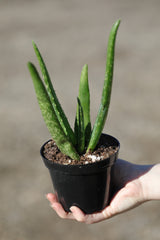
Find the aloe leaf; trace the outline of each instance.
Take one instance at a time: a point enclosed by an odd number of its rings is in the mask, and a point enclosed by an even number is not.
[[[44,61],[38,48],[36,44],[33,41],[33,45],[37,58],[38,59],[42,74],[47,92],[53,107],[59,121],[65,133],[68,138],[72,143],[74,146],[76,141],[73,130],[71,128],[67,118],[59,102],[52,84],[49,74]]]
[[[90,109],[90,96],[88,80],[88,66],[86,63],[82,69],[80,81],[79,90],[79,99],[83,110],[84,120],[85,138],[86,144],[87,146],[90,138],[91,132]]]
[[[69,142],[67,137],[64,132],[58,120],[57,115],[56,115],[49,97],[44,85],[35,67],[32,63],[28,63],[28,66],[33,82],[37,98],[42,114],[43,117],[47,127],[51,135],[52,136],[61,152],[65,154],[71,158],[77,160],[79,160],[79,156],[71,142]]]
[[[75,123],[75,133],[77,141],[77,145],[76,148],[78,150],[79,154],[82,154],[84,152],[85,146],[85,137],[84,120],[83,109],[79,98],[77,98],[78,105],[77,107],[77,111]]]
[[[105,77],[102,95],[101,102],[99,110],[94,126],[89,144],[87,150],[88,152],[89,150],[93,151],[97,144],[101,135],[106,119],[108,112],[110,102],[112,86],[113,73],[114,63],[114,59],[115,43],[117,31],[120,23],[120,20],[116,21],[111,30],[109,37],[107,51],[107,57],[106,66]]]

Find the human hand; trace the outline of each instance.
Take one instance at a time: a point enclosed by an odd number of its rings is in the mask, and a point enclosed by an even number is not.
[[[84,222],[88,224],[99,222],[103,220],[108,219],[118,214],[122,213],[135,207],[146,201],[153,199],[160,199],[160,192],[155,191],[152,195],[152,184],[149,184],[150,182],[157,183],[157,179],[160,175],[160,164],[154,166],[148,165],[137,165],[118,159],[115,165],[114,170],[112,174],[113,183],[115,187],[116,191],[115,195],[111,201],[109,206],[108,206],[100,212],[95,213],[91,214],[86,214],[81,211],[82,210],[75,206],[70,207],[71,212],[65,212],[62,206],[58,201],[56,195],[51,193],[47,194],[47,198],[50,202],[51,206],[61,218],[66,219],[74,219],[80,222]]]

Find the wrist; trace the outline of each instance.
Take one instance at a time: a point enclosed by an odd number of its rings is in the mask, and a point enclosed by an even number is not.
[[[160,200],[160,164],[155,164],[157,165],[150,165],[146,166],[146,170],[145,174],[142,175],[139,179],[141,183],[143,194],[143,196],[145,201],[154,200]]]

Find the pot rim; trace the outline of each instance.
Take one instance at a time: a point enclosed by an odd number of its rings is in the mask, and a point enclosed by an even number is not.
[[[107,168],[113,165],[118,157],[119,150],[120,148],[120,144],[118,140],[114,137],[110,135],[106,134],[101,134],[107,138],[111,144],[112,145],[117,147],[117,151],[109,157],[100,161],[95,162],[93,163],[83,164],[69,165],[71,164],[66,165],[52,162],[46,158],[45,157],[43,153],[44,147],[51,139],[45,142],[40,149],[40,154],[47,168],[51,170],[57,170],[62,171],[68,173],[79,174],[81,171],[81,174],[85,174],[89,172],[90,172],[90,174],[101,171],[105,171],[106,169]]]

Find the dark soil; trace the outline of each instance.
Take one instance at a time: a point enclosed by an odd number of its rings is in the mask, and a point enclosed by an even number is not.
[[[67,165],[84,164],[94,163],[94,162],[103,160],[107,158],[113,154],[118,150],[118,148],[114,146],[108,146],[107,143],[104,143],[100,142],[94,152],[91,153],[91,152],[86,153],[80,156],[80,160],[78,161],[76,160],[72,160],[69,156],[67,156],[61,152],[60,151],[57,146],[54,140],[50,140],[44,147],[44,151],[43,151],[45,158],[56,163]]]

